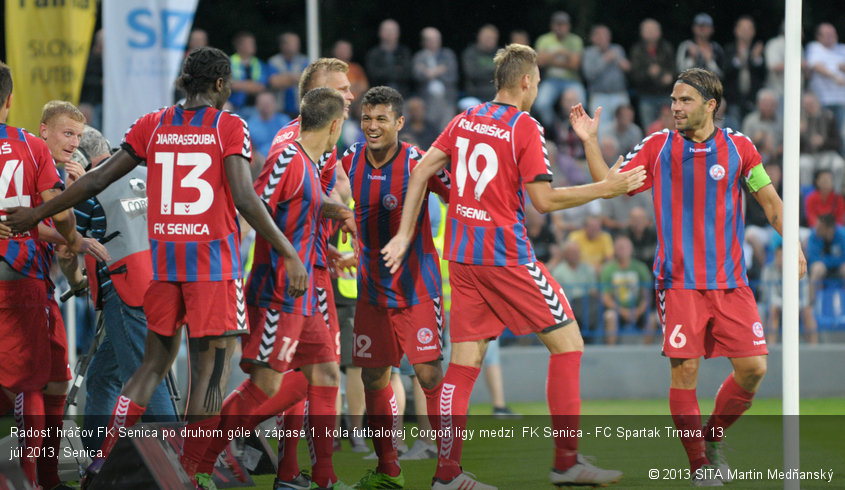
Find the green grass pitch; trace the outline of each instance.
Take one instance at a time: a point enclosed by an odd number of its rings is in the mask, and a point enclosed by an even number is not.
[[[584,432],[579,449],[581,453],[595,457],[599,466],[622,470],[625,476],[614,488],[689,488],[691,484],[677,472],[688,468],[686,454],[677,438],[667,437],[665,426],[672,426],[667,399],[654,400],[592,400],[583,402],[581,427]],[[487,416],[492,411],[490,405],[472,405],[469,427],[477,429],[475,438],[464,443],[463,468],[475,474],[480,481],[506,489],[554,488],[548,481],[548,473],[552,463],[552,439],[543,437],[543,428],[550,426],[545,402],[511,404],[512,408],[525,415],[519,420],[497,420]],[[781,399],[759,399],[726,435],[727,458],[733,468],[743,471],[749,479],[730,483],[730,488],[783,488],[783,480],[770,478],[769,470],[782,470],[782,434]],[[809,399],[801,401],[801,469],[805,471],[822,470],[833,472],[832,481],[802,480],[801,488],[845,488],[845,447],[841,433],[845,425],[845,399]],[[353,484],[376,462],[362,459],[365,454],[353,453],[345,440],[343,450],[334,454],[334,464],[337,474],[345,483]],[[429,489],[435,466],[435,460],[401,461],[408,489]],[[655,428],[660,428],[660,436],[624,439],[624,432],[617,435],[616,430]],[[485,428],[495,430],[514,428],[513,437],[478,437],[478,431]],[[273,475],[255,475],[254,479],[258,488],[272,488]],[[304,443],[298,448],[302,468],[310,467]],[[522,426],[537,428],[539,437],[522,437]],[[702,414],[708,414],[713,407],[713,399],[701,399]],[[613,429],[610,437],[596,435],[596,425]],[[649,470],[658,470],[659,479],[649,479]]]

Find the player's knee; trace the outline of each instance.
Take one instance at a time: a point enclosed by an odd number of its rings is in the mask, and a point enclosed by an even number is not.
[[[767,371],[766,361],[761,359],[761,360],[750,364],[737,371],[738,383],[749,391],[753,388],[756,389],[756,386],[761,382]]]
[[[365,389],[369,391],[376,391],[384,388],[389,384],[390,378],[390,367],[385,367],[383,368],[363,368],[361,372],[361,378]]]
[[[338,364],[330,362],[318,365],[314,371],[314,379],[312,380],[312,384],[322,386],[339,386],[340,382],[340,373]]]
[[[442,369],[439,365],[435,366],[430,364],[416,364],[414,367],[420,386],[425,389],[433,389],[442,381],[443,377]]]

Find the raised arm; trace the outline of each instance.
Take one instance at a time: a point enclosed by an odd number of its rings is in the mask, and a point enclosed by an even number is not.
[[[635,190],[641,186],[645,180],[645,169],[639,168],[628,172],[620,173],[619,169],[624,159],[620,156],[614,166],[607,171],[604,177],[599,182],[577,186],[552,188],[548,181],[538,181],[526,183],[525,187],[531,199],[533,205],[540,213],[545,213],[578,206],[599,198],[609,199]]]

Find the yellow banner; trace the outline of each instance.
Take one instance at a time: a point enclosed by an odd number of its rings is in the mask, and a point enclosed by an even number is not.
[[[5,19],[7,64],[11,67],[14,86],[12,104],[8,124],[22,127],[37,135],[42,107],[47,102],[55,99],[66,100],[78,105],[86,64],[96,20],[97,0],[5,0]]]

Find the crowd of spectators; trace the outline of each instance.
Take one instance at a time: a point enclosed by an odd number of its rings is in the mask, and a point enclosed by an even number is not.
[[[663,37],[660,22],[649,17],[639,23],[639,39],[629,47],[615,43],[611,27],[598,23],[590,27],[587,42],[573,30],[570,14],[559,10],[549,18],[549,31],[531,42],[525,30],[513,30],[505,38],[493,24],[482,25],[469,46],[444,46],[440,30],[432,26],[421,29],[417,47],[401,44],[401,25],[393,19],[382,20],[372,47],[357,57],[350,42],[339,38],[326,53],[350,63],[349,78],[357,100],[370,86],[387,85],[397,89],[406,99],[402,138],[426,149],[456,112],[495,96],[492,83],[495,52],[506,43],[528,43],[536,49],[542,77],[533,111],[543,126],[556,185],[578,185],[589,181],[583,146],[568,123],[569,108],[581,102],[593,113],[602,106],[599,142],[606,161],[611,162],[633,150],[647,134],[674,127],[669,96],[677,73],[691,67],[705,67],[721,76],[724,86],[724,98],[716,124],[742,132],[754,142],[777,189],[781,189],[784,49],[783,29],[772,39],[759,39],[753,16],[740,16],[732,27],[733,39],[723,47],[712,38],[717,27],[710,15],[701,12],[692,19],[690,38],[676,43]],[[557,212],[550,216],[527,213],[528,228],[539,256],[565,287],[583,327],[614,343],[623,324],[635,325],[650,335],[654,331],[653,296],[632,288],[634,282],[650,283],[639,265],[651,269],[657,234],[650,194],[644,193]],[[832,23],[819,23],[805,48],[802,63],[803,91],[800,118],[800,159],[802,240],[811,269],[810,282],[845,278],[845,273],[830,256],[845,253],[839,246],[845,214],[845,143],[845,47]],[[298,114],[298,80],[308,61],[297,33],[285,32],[278,35],[278,52],[265,61],[258,58],[255,35],[245,31],[235,34],[230,49],[234,79],[229,107],[248,121],[257,155],[265,157],[276,129]],[[765,215],[753,199],[746,199],[746,262],[752,282],[772,282],[772,265],[781,257]],[[102,35],[98,33],[91,51],[80,107],[97,127],[102,109]],[[348,146],[363,139],[360,129],[358,104],[354,104],[339,145]],[[776,307],[772,286],[760,286],[758,293],[763,317],[770,323]],[[197,28],[190,35],[189,49],[209,43],[207,34]],[[812,313],[815,284],[807,289],[804,306]]]

